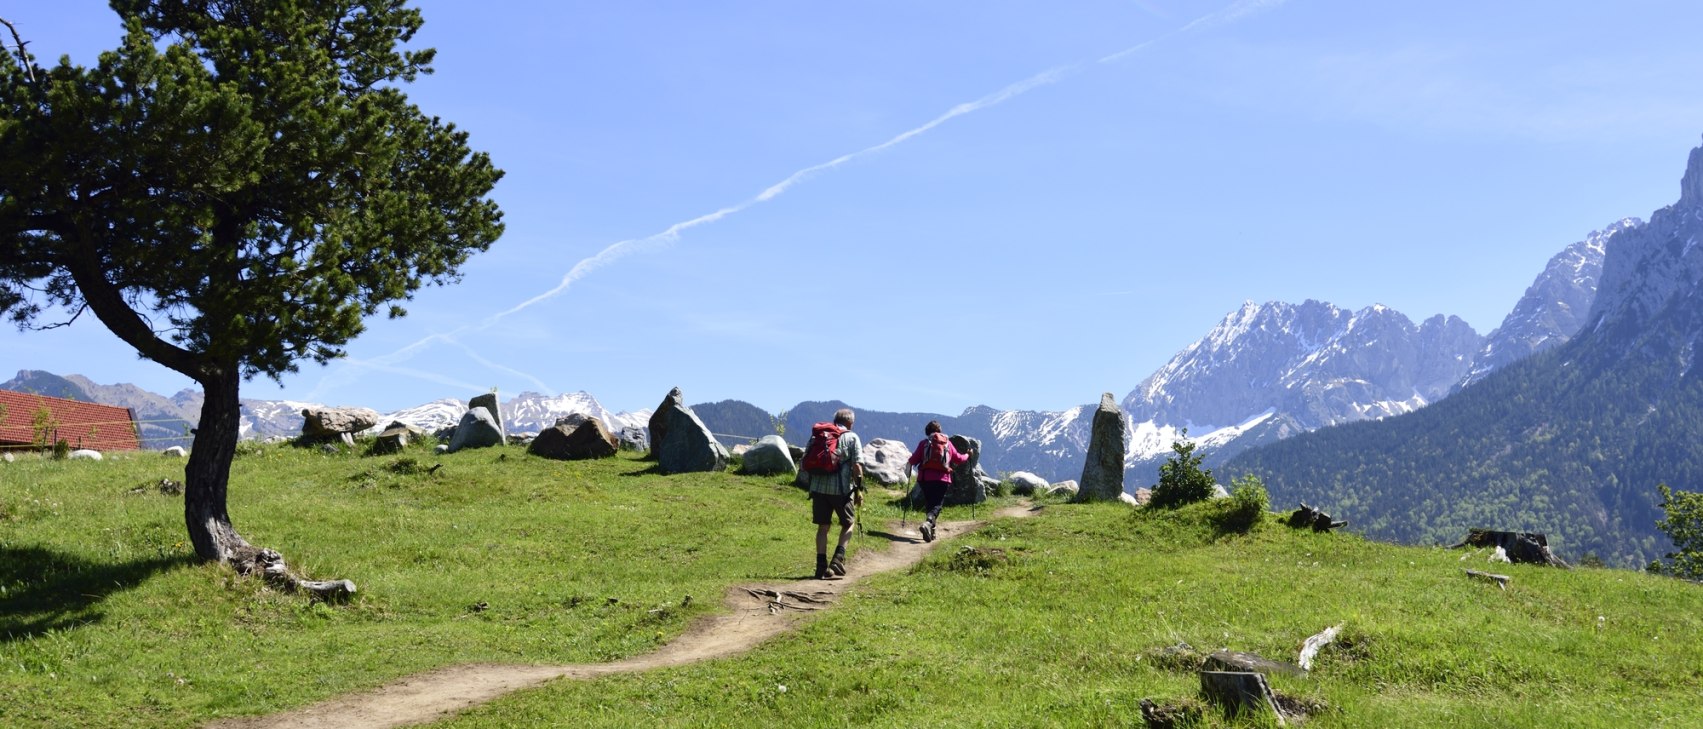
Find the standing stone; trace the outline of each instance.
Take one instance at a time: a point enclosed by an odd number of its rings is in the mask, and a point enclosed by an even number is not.
[[[493,415],[485,407],[472,407],[462,418],[450,440],[447,452],[453,453],[466,448],[479,448],[499,445],[504,442],[503,434]]]
[[[886,439],[877,438],[868,442],[863,449],[860,461],[863,467],[865,476],[884,486],[898,485],[906,482],[906,468],[911,452],[903,442]]]
[[[472,398],[469,402],[469,409],[485,407],[491,415],[499,432],[506,443],[507,437],[506,425],[501,413],[496,393],[486,393]]]
[[[1111,393],[1104,393],[1092,421],[1090,441],[1080,482],[1080,490],[1073,501],[1079,502],[1117,500],[1123,491],[1125,451],[1125,424],[1122,412]]]
[[[728,464],[729,453],[695,414],[679,400],[680,392],[676,387],[656,414],[664,416],[659,420],[654,414],[651,420],[652,451],[664,473],[670,474],[725,470]]]
[[[398,453],[405,449],[408,444],[423,438],[424,432],[418,429],[399,422],[393,422],[375,438],[371,450],[374,455],[384,455]]]
[[[686,407],[683,401],[683,394],[679,387],[674,387],[657,407],[648,421],[648,442],[652,450],[650,454],[652,458],[658,457],[656,450],[666,438],[668,428],[673,420],[673,411]]]
[[[534,455],[559,460],[581,460],[612,457],[618,450],[618,443],[614,435],[608,431],[599,419],[584,419],[576,427],[560,424],[543,430],[531,443],[527,451]]]
[[[766,435],[745,452],[743,459],[743,470],[747,473],[757,475],[774,475],[793,472],[796,467],[785,441],[779,435]]]
[[[988,478],[979,465],[981,445],[978,439],[960,435],[951,435],[950,439],[954,447],[960,452],[969,455],[968,459],[953,469],[952,483],[947,492],[945,503],[949,505],[963,505],[980,503],[986,500],[987,492],[984,481]]]

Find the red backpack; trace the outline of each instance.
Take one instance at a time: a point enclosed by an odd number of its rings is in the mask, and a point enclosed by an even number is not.
[[[815,423],[801,465],[807,472],[820,475],[831,475],[837,473],[841,464],[838,448],[839,438],[846,430],[832,422]]]
[[[944,434],[936,433],[925,439],[923,446],[923,456],[919,465],[919,469],[924,468],[941,471],[951,471],[949,440]]]

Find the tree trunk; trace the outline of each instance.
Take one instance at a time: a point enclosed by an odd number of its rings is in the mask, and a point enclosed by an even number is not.
[[[218,375],[201,378],[204,400],[190,455],[186,465],[185,516],[189,536],[198,557],[205,561],[232,562],[251,547],[234,529],[227,511],[227,491],[230,470],[240,430],[239,376],[235,368],[228,368]]]
[[[311,581],[292,574],[278,551],[253,547],[234,530],[227,509],[229,474],[240,432],[239,369],[234,366],[219,369],[218,374],[204,376],[199,380],[204,390],[204,400],[191,454],[186,466],[185,517],[190,539],[198,557],[204,560],[229,564],[241,574],[260,576],[269,583],[288,591],[307,592],[317,599],[344,600],[357,590],[349,580]]]

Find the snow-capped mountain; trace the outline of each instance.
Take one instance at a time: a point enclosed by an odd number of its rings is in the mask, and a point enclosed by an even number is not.
[[[1594,302],[1608,244],[1616,236],[1644,225],[1638,218],[1625,218],[1589,235],[1555,255],[1498,328],[1489,334],[1469,376],[1460,385],[1464,387],[1478,381],[1496,369],[1566,342],[1579,331]]]
[[[560,418],[573,414],[577,414],[598,419],[613,431],[629,427],[647,428],[651,410],[615,413],[604,408],[590,393],[580,391],[551,396],[532,392],[523,392],[502,405],[504,421],[509,432],[538,432],[553,426]]]

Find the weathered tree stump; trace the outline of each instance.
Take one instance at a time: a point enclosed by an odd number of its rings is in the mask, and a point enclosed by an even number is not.
[[[1278,726],[1286,726],[1283,716],[1277,709],[1274,696],[1263,674],[1251,672],[1201,671],[1201,692],[1208,702],[1218,705],[1231,717],[1247,713],[1268,713],[1274,717]]]
[[[338,602],[346,600],[356,592],[356,585],[350,580],[317,581],[304,579],[292,573],[278,552],[271,549],[256,549],[247,545],[232,556],[231,564],[240,575],[259,574],[268,583],[287,592],[305,592],[314,599],[329,602]]]
[[[1539,533],[1524,533],[1479,529],[1471,529],[1465,539],[1449,548],[1454,549],[1465,547],[1500,547],[1511,562],[1547,565],[1567,569],[1569,565],[1551,553],[1547,545],[1546,535]]]
[[[1287,525],[1293,528],[1309,528],[1319,532],[1327,532],[1333,529],[1343,527],[1349,523],[1345,520],[1333,520],[1330,515],[1300,501],[1300,508],[1288,518]]]

